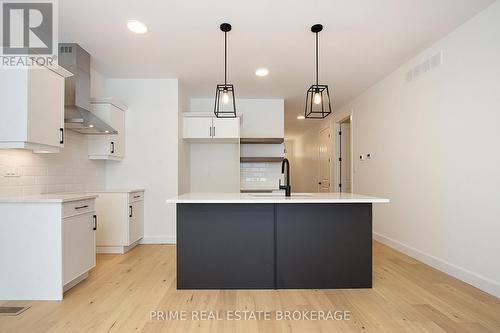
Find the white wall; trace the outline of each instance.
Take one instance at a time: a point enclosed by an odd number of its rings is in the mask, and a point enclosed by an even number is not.
[[[178,189],[178,103],[179,96],[177,79],[109,79],[107,83],[107,91],[109,95],[125,103],[128,107],[126,114],[126,155],[122,162],[107,162],[106,173],[106,184],[108,188],[138,187],[145,188],[145,233],[144,242],[175,242],[175,205],[166,205],[165,200],[177,195]]]
[[[230,193],[239,192],[240,188],[240,184],[239,179],[240,175],[239,156],[239,144],[191,144],[190,151],[191,149],[190,163],[191,161],[190,176],[191,183],[190,188],[190,192],[203,193],[211,192]]]
[[[496,2],[477,16],[414,58],[351,102],[327,121],[331,124],[353,112],[354,192],[391,198],[391,204],[374,206],[374,230],[376,238],[414,257],[499,297],[500,293],[500,241],[500,211],[498,190],[500,186],[500,151],[498,147],[500,140],[500,38],[500,2]],[[444,64],[418,77],[409,83],[405,82],[405,72],[443,49]],[[372,160],[360,161],[358,155],[372,153]]]

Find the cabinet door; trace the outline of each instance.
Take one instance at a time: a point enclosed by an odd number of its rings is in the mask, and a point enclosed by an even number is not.
[[[43,67],[37,67],[29,70],[28,77],[28,83],[29,87],[28,92],[28,141],[34,143],[57,147],[63,147],[62,129],[64,128],[64,78],[47,68]]]
[[[128,245],[129,245],[137,241],[143,237],[144,229],[144,201],[137,201],[129,204],[129,238]]]
[[[212,138],[212,118],[208,117],[185,117],[183,120],[183,138]]]
[[[117,147],[112,138],[116,136],[108,135],[104,136],[100,135],[94,136],[88,136],[88,153],[90,157],[96,157],[105,158],[113,155],[113,146]]]
[[[113,105],[108,103],[97,103],[92,105],[92,112],[102,120],[119,132],[115,135],[106,135],[90,136],[88,140],[89,144],[89,155],[91,159],[120,159],[124,157],[125,153],[125,112]]]
[[[214,138],[239,138],[240,124],[239,118],[224,119],[218,118],[213,118],[213,128],[214,126],[213,134]]]
[[[95,266],[95,251],[96,249],[93,212],[63,219],[62,226],[63,258],[63,283],[64,285],[86,272]]]

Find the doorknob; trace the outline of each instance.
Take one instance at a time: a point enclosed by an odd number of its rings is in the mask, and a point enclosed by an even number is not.
[[[322,182],[318,182],[318,185],[322,185]]]

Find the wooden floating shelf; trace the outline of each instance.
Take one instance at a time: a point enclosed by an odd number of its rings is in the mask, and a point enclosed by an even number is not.
[[[275,190],[278,190],[276,189],[240,189],[240,193],[271,193]]]
[[[240,157],[240,162],[243,163],[262,163],[269,162],[278,163],[283,161],[283,157]]]
[[[240,140],[240,144],[281,144],[284,142],[284,138],[241,138]]]

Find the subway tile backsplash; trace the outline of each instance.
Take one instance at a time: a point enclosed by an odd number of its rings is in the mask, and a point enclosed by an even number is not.
[[[25,196],[61,192],[74,192],[105,188],[105,162],[88,160],[87,140],[85,136],[71,131],[66,131],[65,146],[61,153],[55,154],[35,154],[30,151],[22,150],[0,150],[0,196]],[[19,177],[4,177],[5,172],[14,172]]]
[[[240,188],[245,191],[252,190],[278,190],[280,177],[281,178],[281,163],[241,163],[240,172],[240,182],[241,180]]]

